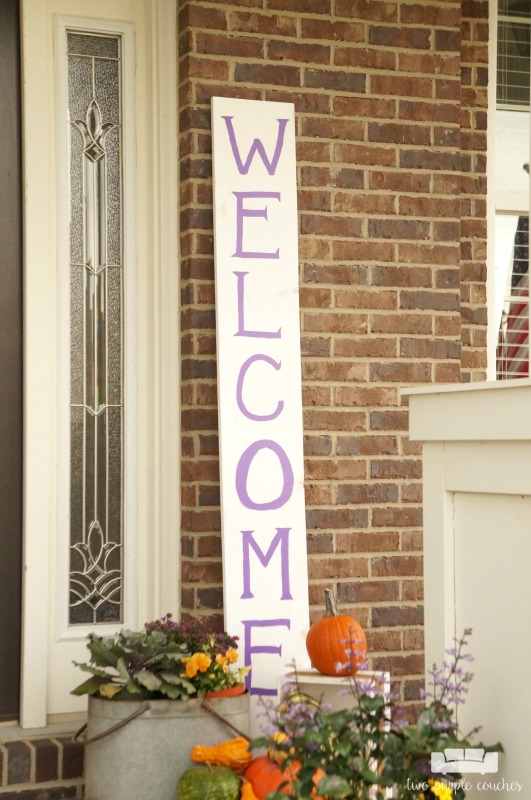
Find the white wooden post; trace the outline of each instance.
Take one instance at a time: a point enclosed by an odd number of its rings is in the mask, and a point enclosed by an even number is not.
[[[452,637],[460,637],[465,628],[473,628],[469,646],[475,660],[470,666],[474,675],[466,702],[457,715],[460,728],[465,733],[478,725],[483,726],[476,740],[491,745],[500,740],[504,748],[497,774],[462,774],[471,787],[466,792],[467,800],[499,798],[502,794],[526,797],[531,790],[531,764],[528,731],[531,708],[531,683],[528,676],[531,656],[531,427],[531,380],[525,379],[505,382],[419,388],[407,391],[410,401],[410,438],[424,442],[424,526],[426,669],[443,661],[445,648],[453,645]]]

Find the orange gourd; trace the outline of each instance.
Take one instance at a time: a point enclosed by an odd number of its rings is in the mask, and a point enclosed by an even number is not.
[[[243,780],[241,784],[240,793],[240,800],[258,800],[253,790],[251,783],[247,781]]]
[[[192,750],[190,756],[192,760],[197,763],[207,763],[213,765],[226,766],[238,772],[242,772],[252,759],[252,753],[249,749],[249,741],[243,737],[237,737],[213,746],[195,746]]]
[[[367,650],[366,637],[358,621],[351,616],[338,613],[334,597],[330,589],[325,589],[326,616],[313,623],[308,632],[306,640],[306,646],[308,654],[314,667],[323,674],[331,676],[346,676],[355,674],[361,667],[365,660]]]

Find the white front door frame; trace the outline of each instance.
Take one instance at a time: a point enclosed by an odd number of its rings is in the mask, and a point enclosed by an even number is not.
[[[135,34],[136,192],[128,200],[133,203],[136,222],[136,387],[136,452],[132,458],[137,492],[131,503],[137,533],[130,579],[135,587],[134,612],[126,621],[131,627],[168,611],[179,612],[179,493],[178,304],[176,106],[176,6],[171,0],[91,0],[21,0],[23,92],[24,170],[24,338],[25,383],[24,436],[24,581],[23,585],[21,727],[42,728],[59,715],[83,711],[84,699],[69,695],[80,676],[70,661],[86,659],[85,637],[64,639],[58,623],[56,586],[60,577],[58,498],[62,490],[58,468],[64,411],[59,406],[60,357],[57,261],[62,221],[59,211],[56,97],[54,51],[54,14],[132,23]]]

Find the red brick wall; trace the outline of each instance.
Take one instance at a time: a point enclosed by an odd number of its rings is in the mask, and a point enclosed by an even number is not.
[[[486,363],[486,327],[487,321],[486,288],[486,166],[488,48],[488,0],[462,0],[462,34],[461,57],[462,61],[461,114],[461,147],[462,153],[461,208],[462,221],[461,230],[462,334],[462,358],[463,380],[483,380]]]
[[[487,3],[464,0],[397,2],[377,0],[179,0],[180,167],[182,310],[182,612],[222,626],[222,596],[216,384],[210,113],[212,95],[293,102],[296,112],[300,233],[300,286],[307,520],[312,617],[322,612],[324,587],[333,587],[343,608],[358,618],[366,629],[374,661],[390,668],[405,699],[417,698],[423,661],[421,452],[408,438],[408,412],[399,390],[410,384],[483,379],[486,360],[485,254]]]

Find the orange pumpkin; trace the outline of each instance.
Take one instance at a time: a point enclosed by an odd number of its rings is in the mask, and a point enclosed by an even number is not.
[[[351,616],[338,613],[333,593],[329,589],[325,589],[326,616],[313,623],[308,632],[306,640],[306,646],[308,654],[314,667],[323,674],[331,676],[346,676],[355,674],[361,667],[365,660],[367,650],[366,637],[358,621]]]
[[[250,783],[255,794],[258,800],[262,800],[269,793],[277,790],[281,783],[288,782],[280,791],[284,794],[289,794],[292,789],[291,782],[296,776],[300,768],[300,762],[295,761],[287,767],[284,771],[280,768],[279,764],[265,755],[254,757],[243,773],[243,777]]]
[[[257,800],[262,800],[268,793],[278,790],[280,785],[288,781],[284,787],[279,790],[282,794],[290,794],[293,788],[291,781],[295,780],[302,765],[298,760],[293,762],[283,771],[278,763],[267,756],[255,756],[243,773],[243,780],[249,782]],[[315,786],[312,792],[312,800],[327,800],[316,795],[316,785],[326,774],[320,767],[315,772],[312,779]]]

